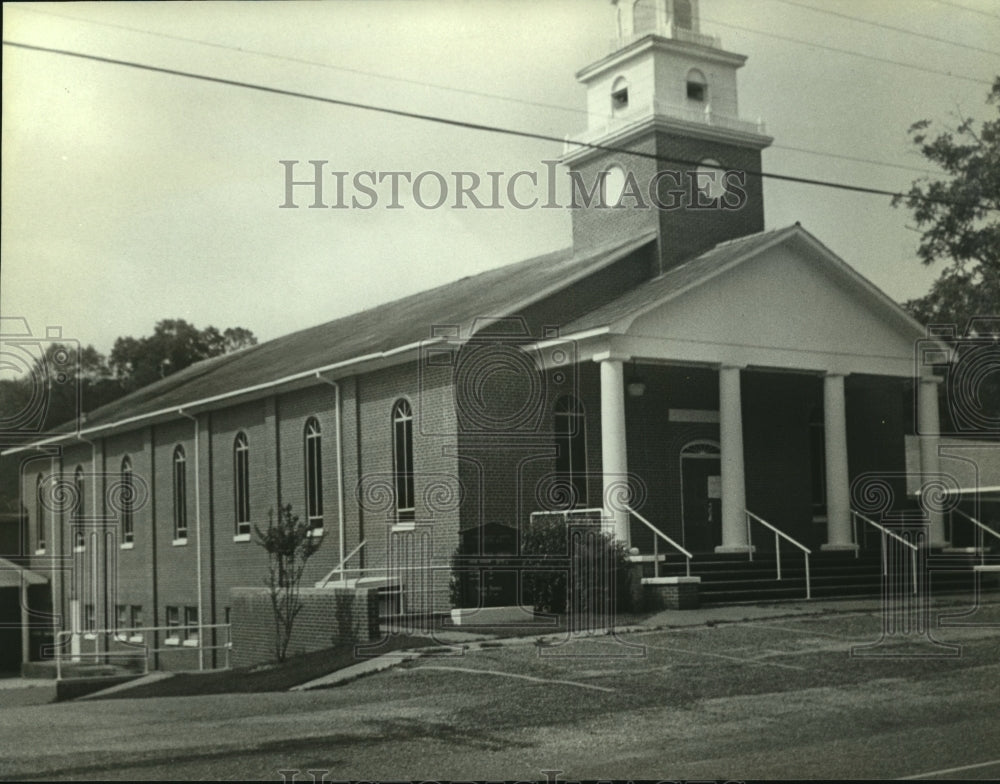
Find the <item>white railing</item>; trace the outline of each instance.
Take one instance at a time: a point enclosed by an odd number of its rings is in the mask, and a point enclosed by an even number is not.
[[[686,557],[686,575],[690,577],[690,566],[693,555],[687,550],[663,532],[648,520],[630,507],[626,506],[626,510],[654,533],[653,545],[654,549],[654,576],[659,578],[659,550],[658,539],[662,539],[672,546],[676,550]]]
[[[721,41],[720,37],[695,32],[689,29],[668,23],[664,25],[657,25],[655,29],[634,33],[629,35],[616,37],[610,40],[610,47],[612,51],[616,51],[650,35],[656,35],[712,48],[721,48]]]
[[[608,118],[601,124],[592,121],[588,129],[577,135],[567,136],[563,151],[567,153],[582,144],[587,144],[605,136],[610,133],[654,116],[680,120],[688,123],[708,126],[743,133],[764,135],[767,130],[762,120],[751,121],[713,111],[708,103],[703,107],[671,104],[660,101],[652,101],[629,108],[621,114]]]
[[[865,516],[855,510],[851,510],[854,544],[859,547],[857,522],[860,520],[878,529],[881,534],[881,549],[882,571],[884,577],[888,572],[887,550],[887,538],[891,537],[911,550],[911,564],[913,592],[917,593],[918,586],[917,575],[917,557],[918,547],[884,526]]]
[[[183,651],[197,653],[199,657],[199,669],[203,669],[201,662],[204,651],[225,650],[225,669],[230,668],[231,624],[203,624],[195,625],[140,627],[75,631],[65,630],[57,632],[54,641],[54,653],[58,680],[62,680],[63,662],[78,663],[82,660],[93,660],[97,663],[112,663],[116,660],[127,661],[142,657],[144,675],[150,672],[150,654]],[[195,638],[165,637],[162,644],[155,646],[147,642],[147,634],[161,632],[184,634],[195,632]],[[227,633],[225,643],[213,645],[203,644],[206,630],[225,629]],[[94,651],[82,651],[64,650],[72,647],[71,642],[74,637],[93,643]],[[111,649],[112,643],[133,648]],[[168,644],[166,640],[177,640]]]
[[[977,527],[977,548],[979,552],[981,565],[985,565],[985,550],[983,532],[988,533],[1000,541],[1000,533],[968,514],[958,509],[954,509],[951,513],[956,513],[963,517],[972,523]]]
[[[802,551],[804,555],[806,594],[806,599],[811,599],[810,549],[757,515],[745,509],[745,517],[749,560],[753,561],[752,527],[750,522],[757,522],[773,532],[775,537],[776,573],[776,579],[780,581],[782,577],[780,545],[780,540],[784,539]]]
[[[345,571],[362,571],[359,569],[345,569],[345,566],[352,557],[362,550],[366,543],[365,539],[345,557],[321,580],[315,583],[315,588],[324,588],[331,580],[334,574],[339,574],[338,581],[343,581]]]

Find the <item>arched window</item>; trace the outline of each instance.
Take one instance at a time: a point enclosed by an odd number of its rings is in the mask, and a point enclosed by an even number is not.
[[[42,474],[40,472],[36,477],[36,549],[42,551],[46,550],[46,541],[44,525],[43,482]]]
[[[676,27],[688,30],[692,29],[693,19],[692,5],[690,0],[674,0],[673,7],[674,15],[673,22]]]
[[[123,543],[134,543],[134,512],[133,505],[134,497],[133,474],[132,462],[129,457],[125,456],[122,461],[121,466],[121,526]]]
[[[83,519],[85,512],[85,490],[83,472],[82,466],[78,465],[74,472],[75,502],[71,517],[72,528],[74,540],[74,546],[82,549],[85,545],[85,537],[83,523]]]
[[[622,75],[614,80],[611,90],[611,106],[613,114],[621,113],[628,108],[629,102],[629,97],[628,82]]]
[[[826,518],[826,468],[824,415],[822,406],[817,406],[811,411],[809,423],[809,436],[812,510],[814,518]]]
[[[186,476],[186,455],[182,446],[178,444],[173,453],[173,537],[175,541],[186,540],[188,534],[187,513]]]
[[[305,472],[306,506],[310,530],[321,530],[323,526],[322,469],[320,424],[314,416],[307,421],[304,434],[305,444]]]
[[[634,34],[639,35],[656,32],[657,26],[657,13],[655,0],[635,0],[633,7],[633,30]]]
[[[251,531],[249,493],[249,446],[247,437],[245,433],[239,432],[234,441],[233,466],[234,488],[235,535],[249,535]]]
[[[555,430],[557,446],[556,471],[563,476],[574,492],[574,507],[586,506],[587,500],[586,455],[586,432],[585,411],[579,400],[572,396],[562,396],[556,402],[554,411],[555,417]]]
[[[699,102],[705,102],[707,99],[707,81],[703,73],[697,69],[691,69],[688,73],[686,79],[686,94],[688,99]]]
[[[394,405],[392,411],[393,446],[393,467],[397,521],[409,521],[415,519],[413,462],[413,418],[411,406],[405,399],[400,399]]]

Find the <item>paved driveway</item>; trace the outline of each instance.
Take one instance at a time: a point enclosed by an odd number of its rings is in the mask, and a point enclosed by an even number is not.
[[[282,778],[280,771],[302,770],[297,780],[310,780],[309,769],[328,779],[595,778],[888,778],[917,775],[992,779],[1000,776],[1000,607],[994,605],[976,619],[994,626],[936,628],[932,635],[898,634],[883,638],[883,619],[878,611],[795,618],[760,618],[747,622],[572,640],[556,646],[506,645],[455,655],[425,657],[338,688],[311,692],[86,702],[0,709],[0,775],[9,778]]]

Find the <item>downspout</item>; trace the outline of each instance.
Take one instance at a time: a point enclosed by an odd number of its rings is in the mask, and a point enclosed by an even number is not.
[[[316,378],[334,387],[335,393],[335,415],[337,432],[336,441],[337,480],[338,494],[338,524],[339,546],[339,557],[342,568],[340,578],[343,579],[343,560],[346,552],[345,529],[343,464],[341,388],[339,382],[325,378],[320,371],[316,371]]]
[[[197,602],[198,612],[198,654],[199,670],[204,670],[204,633],[202,561],[201,528],[200,479],[200,428],[197,418],[187,413],[182,409],[177,409],[178,414],[191,420],[194,424],[194,439],[195,497],[196,511],[195,515],[196,543]]]
[[[77,433],[76,438],[81,441],[90,445],[92,453],[91,458],[91,462],[93,478],[91,491],[92,501],[92,513],[93,517],[92,524],[96,526],[100,518],[102,523],[97,530],[102,532],[98,537],[99,540],[103,535],[103,519],[98,517],[98,496],[97,479],[99,475],[96,459],[96,443],[84,437]],[[60,603],[64,598],[62,594],[66,590],[60,569],[59,582]],[[95,605],[96,603],[96,592],[98,585],[98,579],[96,571],[93,576],[95,596]],[[78,605],[82,611],[82,596],[77,596]],[[77,634],[81,632],[83,628],[73,628],[72,631]],[[84,586],[83,575],[81,573],[79,585]],[[81,571],[85,570],[85,561],[86,557],[84,556]],[[71,538],[75,550],[75,540],[71,531]],[[71,627],[75,620],[70,612]],[[86,534],[84,534],[84,541],[86,545]],[[103,491],[101,495],[103,499]]]

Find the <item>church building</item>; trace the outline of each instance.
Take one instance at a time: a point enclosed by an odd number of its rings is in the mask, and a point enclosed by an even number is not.
[[[449,610],[448,567],[455,550],[475,551],[522,529],[538,514],[597,515],[648,571],[673,558],[697,578],[700,562],[716,557],[763,557],[779,546],[786,557],[851,558],[860,544],[858,483],[874,476],[899,510],[915,505],[906,473],[938,474],[939,377],[915,352],[928,333],[897,304],[799,224],[766,230],[760,158],[772,140],[761,123],[739,117],[737,73],[746,60],[699,30],[698,0],[616,0],[617,42],[614,51],[578,72],[587,94],[588,128],[567,141],[561,162],[583,183],[600,182],[599,198],[572,210],[572,247],[463,279],[188,367],[92,412],[72,428],[18,450],[30,545],[29,574],[48,580],[53,629],[79,635],[108,628],[166,628],[160,639],[201,656],[211,629],[230,622],[232,589],[263,584],[268,556],[252,538],[285,503],[323,540],[303,584],[320,587],[374,585],[385,589],[385,611]],[[950,545],[944,513],[929,511],[926,544],[935,549]]]

